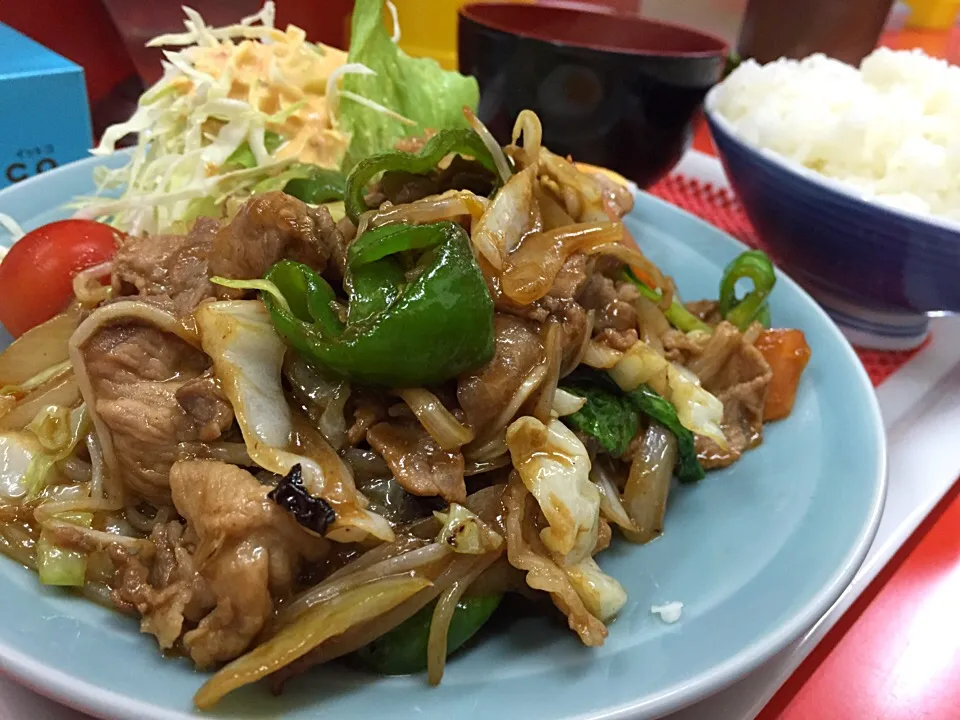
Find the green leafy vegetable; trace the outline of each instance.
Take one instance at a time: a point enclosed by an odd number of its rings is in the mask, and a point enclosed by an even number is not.
[[[667,428],[677,437],[679,454],[676,474],[682,482],[698,481],[705,475],[697,457],[694,434],[680,423],[676,410],[671,403],[645,384],[628,393],[623,393],[606,373],[593,370],[578,369],[566,378],[561,386],[564,390],[587,399],[587,403],[577,412],[561,419],[576,429],[594,438],[612,457],[622,457],[638,432],[641,413]]]
[[[645,384],[626,394],[627,398],[637,409],[668,429],[676,436],[678,443],[678,460],[675,474],[681,482],[693,482],[703,479],[705,473],[697,457],[694,434],[682,425],[672,404]]]
[[[41,533],[37,545],[37,568],[40,580],[44,585],[79,587],[84,585],[87,563],[87,556],[84,552],[61,548],[52,541],[48,530],[44,529]],[[58,520],[88,528],[92,526],[93,517],[92,513],[82,512],[64,512],[56,516]]]
[[[593,438],[613,457],[622,457],[626,452],[630,443],[638,432],[640,418],[639,411],[628,401],[614,384],[603,382],[601,375],[582,371],[568,377],[561,387],[570,393],[587,399],[587,403],[578,411],[562,419],[575,429]]]
[[[720,313],[727,321],[742,330],[746,330],[752,322],[763,316],[766,301],[776,282],[776,277],[773,264],[768,256],[760,250],[749,250],[738,256],[725,268],[720,287],[719,302]],[[749,278],[753,285],[752,291],[739,301],[736,296],[736,285],[742,278]],[[769,313],[767,309],[766,316],[769,324]]]
[[[356,0],[353,13],[348,63],[360,63],[374,71],[375,75],[348,74],[343,80],[343,90],[383,105],[415,123],[410,125],[342,96],[339,113],[341,129],[350,134],[352,139],[343,166],[348,169],[364,158],[390,148],[402,137],[419,134],[427,128],[437,130],[468,126],[461,109],[465,106],[476,109],[479,98],[479,89],[475,79],[442,69],[434,59],[408,57],[391,39],[383,23],[384,0]]]
[[[409,153],[398,151],[387,151],[364,159],[355,166],[347,179],[345,197],[345,208],[348,215],[356,222],[360,214],[368,209],[363,199],[368,185],[379,173],[387,171],[398,171],[414,174],[425,174],[435,169],[442,158],[453,153],[470,156],[496,175],[496,167],[493,159],[480,137],[470,129],[457,129],[440,131],[428,141],[418,153]]]
[[[699,331],[712,332],[712,328],[686,309],[678,299],[674,297],[670,306],[665,312],[666,319],[675,327],[684,332]],[[662,297],[661,292],[649,287],[637,277],[629,267],[624,270],[624,278],[634,284],[643,296],[654,302],[659,303]]]
[[[303,174],[288,181],[283,188],[284,192],[297,198],[307,203],[317,205],[334,201],[344,200],[346,185],[346,177],[342,172],[308,164],[305,169],[298,168]]]
[[[386,675],[411,674],[421,672],[427,668],[427,650],[430,626],[435,603],[429,604],[400,625],[356,652],[355,657],[365,666],[375,672]],[[487,622],[499,605],[502,595],[467,597],[458,602],[451,620],[447,641],[447,655],[452,654],[464,644]]]
[[[343,309],[330,285],[308,266],[285,260],[271,267],[265,279],[274,285],[286,301],[287,308],[275,298],[272,290],[262,296],[276,328],[305,358],[355,382],[399,387],[414,387],[437,384],[483,364],[493,356],[493,304],[464,229],[450,221],[417,226],[390,225],[366,233],[349,247],[345,286],[351,294],[344,322]]]

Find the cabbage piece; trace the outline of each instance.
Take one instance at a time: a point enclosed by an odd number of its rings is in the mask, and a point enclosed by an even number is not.
[[[723,405],[721,401],[700,386],[699,379],[689,371],[670,362],[642,341],[638,341],[622,355],[616,364],[608,372],[622,390],[629,393],[645,383],[671,403],[676,409],[680,423],[689,430],[712,440],[723,449],[727,449],[727,442],[720,425],[723,414]]]
[[[391,149],[398,139],[430,129],[437,130],[468,126],[461,109],[465,106],[476,109],[479,99],[479,89],[475,79],[442,69],[435,60],[428,58],[411,58],[395,45],[383,24],[384,0],[357,0],[354,7],[348,63],[359,63],[374,71],[370,74],[352,74],[344,77],[341,98],[350,100],[340,103],[339,114],[340,128],[352,136],[343,169],[348,170],[361,159],[378,152]],[[352,95],[359,96],[415,122],[412,126],[377,109],[358,103]]]
[[[69,456],[85,433],[88,426],[86,410],[84,404],[73,410],[59,406],[53,405],[42,409],[28,426],[28,430],[34,434],[43,450],[33,456],[24,478],[24,483],[27,489],[27,499],[33,499],[46,487],[57,463]]]
[[[10,500],[19,500],[28,494],[28,471],[35,457],[42,454],[42,448],[34,435],[28,432],[10,432],[0,434],[0,497]]]
[[[503,542],[503,538],[480,518],[466,507],[453,502],[446,513],[434,512],[435,516],[442,526],[437,538],[437,542],[448,546],[458,553],[481,555],[499,549]]]
[[[578,396],[558,386],[553,399],[552,412],[556,417],[563,417],[574,414],[583,408],[587,401],[585,397]]]
[[[275,13],[273,2],[266,2],[261,11],[225,28],[209,28],[198,13],[185,7],[187,32],[165,35],[150,41],[151,46],[165,46],[162,78],[142,95],[132,118],[107,129],[93,154],[110,155],[123,137],[134,132],[139,137],[128,164],[118,169],[99,168],[95,175],[98,197],[77,199],[78,216],[108,218],[117,227],[133,234],[145,231],[152,234],[184,228],[201,215],[220,216],[231,204],[269,188],[281,189],[291,178],[290,167],[298,159],[328,167],[338,167],[350,138],[329,125],[324,82],[344,62],[345,52],[306,41],[304,30],[290,25],[284,32],[274,27]]]
[[[603,622],[607,622],[617,615],[627,601],[627,593],[617,580],[604,573],[592,557],[588,557],[571,566],[564,566],[563,569],[575,590],[589,612]]]
[[[324,498],[334,509],[338,517],[325,536],[337,542],[353,542],[363,540],[369,535],[384,541],[391,541],[395,538],[389,524],[383,517],[366,509],[367,499],[356,490],[351,474],[338,455],[318,433],[310,439],[308,452],[294,444],[295,421],[281,386],[281,370],[286,347],[274,328],[268,312],[259,300],[206,303],[197,309],[195,316],[204,352],[211,357],[218,378],[233,408],[251,459],[262,468],[284,476],[298,463],[301,467],[303,483],[312,495]],[[297,428],[297,435],[303,435],[305,429]]]
[[[40,580],[44,585],[79,587],[84,586],[87,564],[87,554],[81,551],[62,548],[56,545],[51,538],[51,530],[42,529],[37,545],[37,568]],[[59,521],[89,528],[93,522],[93,514],[88,512],[63,512],[54,517]]]
[[[600,492],[589,476],[591,465],[587,450],[573,432],[559,421],[554,419],[548,426],[528,415],[513,422],[506,430],[506,441],[513,463],[523,483],[536,499],[549,525],[539,533],[546,548],[563,558],[564,565],[574,565],[591,555],[596,543],[599,528]]]

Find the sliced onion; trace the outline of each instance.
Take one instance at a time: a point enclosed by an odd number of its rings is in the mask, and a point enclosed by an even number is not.
[[[369,215],[358,230],[358,236],[367,230],[386,225],[402,223],[416,225],[433,223],[443,220],[454,220],[469,215],[476,223],[487,210],[489,203],[487,199],[465,190],[452,190],[440,195],[432,196],[410,203],[392,206]]]
[[[662,310],[658,305],[646,297],[641,296],[635,301],[634,306],[637,312],[640,331],[640,339],[660,354],[664,354],[662,336],[672,329]]]
[[[508,403],[494,421],[490,423],[491,430],[484,436],[474,441],[464,451],[465,456],[468,460],[476,462],[491,460],[498,457],[507,451],[504,435],[506,428],[518,413],[523,405],[539,386],[547,376],[548,367],[546,363],[541,363],[532,368]]]
[[[677,438],[662,426],[652,423],[644,436],[641,447],[633,458],[623,496],[624,507],[637,529],[636,533],[625,529],[624,534],[629,540],[639,543],[646,543],[661,535],[671,481],[677,457]]]
[[[506,184],[511,176],[511,172],[505,155],[502,148],[492,134],[473,112],[469,108],[464,107],[463,111],[466,118],[471,127],[481,139],[493,158],[498,174],[502,183]]]
[[[464,456],[469,465],[482,466],[488,463],[493,463],[504,455],[508,453],[505,437],[505,429],[487,439],[482,443],[474,443],[470,446],[464,449]]]
[[[330,639],[342,634],[387,612],[430,585],[430,581],[419,577],[397,576],[384,578],[352,589],[306,612],[293,623],[279,633],[221,669],[201,687],[193,699],[199,709],[209,709],[227,694],[238,688],[256,681],[294,662]]]
[[[399,537],[393,543],[383,543],[365,552],[354,560],[335,571],[326,577],[322,583],[328,583],[340,578],[350,575],[370,567],[377,563],[399,556],[409,551],[423,547],[430,543],[419,537],[407,534]],[[310,588],[303,593],[304,597],[317,588]]]
[[[501,556],[501,552],[491,552],[480,557],[466,575],[452,584],[439,598],[432,616],[428,638],[427,657],[428,681],[434,686],[439,684],[443,677],[447,654],[447,643],[450,624],[457,606],[466,591],[475,580]]]
[[[497,193],[489,207],[473,228],[471,235],[472,242],[478,253],[496,270],[503,270],[505,258],[518,247],[526,234],[540,229],[537,223],[540,214],[535,212],[534,191],[536,184],[535,167],[530,167],[511,177]]]
[[[75,305],[64,312],[24,333],[0,354],[0,387],[20,385],[51,367],[61,364],[68,359],[68,342],[81,321],[80,307]]]
[[[524,167],[534,166],[538,163],[542,137],[542,126],[537,114],[528,109],[524,109],[517,115],[512,134],[512,141],[515,146],[522,133],[524,143],[523,145]]]
[[[536,188],[535,192],[537,203],[541,213],[541,217],[545,230],[551,230],[576,224],[576,222],[566,211],[550,192],[545,188],[543,184],[539,184]]]
[[[559,324],[555,322],[548,322],[545,328],[544,336],[542,341],[547,368],[545,376],[538,389],[536,399],[533,404],[530,414],[545,424],[550,422],[555,396],[560,375],[562,359],[562,350]]]
[[[595,323],[596,311],[591,309],[587,313],[584,331],[581,343],[577,350],[565,363],[561,370],[561,378],[565,377],[571,373],[582,363],[590,345]]]
[[[302,595],[295,601],[288,604],[277,614],[276,627],[281,629],[290,624],[312,607],[335,598],[347,591],[360,585],[386,576],[395,575],[408,572],[443,559],[452,553],[451,549],[444,544],[432,543],[423,547],[416,548],[381,561],[363,569],[336,577],[318,585]]]
[[[602,200],[602,190],[593,178],[587,174],[582,172],[574,165],[566,159],[551,152],[544,147],[540,148],[540,165],[547,173],[552,178],[561,186],[566,186],[577,192],[589,204],[599,204]]]
[[[18,430],[22,429],[35,418],[40,411],[49,406],[54,405],[66,407],[74,407],[80,399],[80,393],[76,377],[71,371],[56,378],[33,392],[22,399],[6,412],[0,415],[0,430]]]
[[[410,408],[430,435],[440,446],[443,450],[450,451],[457,450],[474,439],[474,434],[473,430],[461,424],[433,393],[423,388],[399,389],[397,393]]]
[[[637,532],[638,528],[631,519],[624,506],[619,492],[613,478],[611,469],[608,461],[598,458],[593,465],[590,476],[600,490],[601,494],[600,510],[603,517],[608,521],[616,524],[626,531]]]
[[[414,615],[431,602],[443,591],[465,574],[477,560],[474,556],[456,556],[434,581],[432,587],[427,587],[387,612],[330,640],[315,650],[276,674],[273,685],[275,691],[280,689],[286,680],[316,665],[325,663],[353,652],[387,633]]]
[[[531,304],[548,293],[565,261],[575,252],[590,252],[598,247],[617,246],[622,235],[622,224],[605,222],[583,223],[528,235],[517,250],[509,256],[501,277],[501,287],[504,294],[521,305]]]

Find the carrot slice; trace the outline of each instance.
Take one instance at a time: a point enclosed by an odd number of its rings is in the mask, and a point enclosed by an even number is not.
[[[773,372],[764,410],[764,420],[769,421],[787,417],[792,411],[800,378],[811,356],[811,350],[802,331],[797,329],[773,329],[762,332],[755,345],[767,361]]]

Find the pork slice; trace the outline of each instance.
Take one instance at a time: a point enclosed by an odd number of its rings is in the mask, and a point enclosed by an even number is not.
[[[500,413],[520,387],[524,379],[536,365],[543,360],[544,351],[540,337],[539,329],[535,323],[510,315],[498,313],[494,320],[495,344],[494,356],[487,364],[476,370],[460,376],[457,387],[457,397],[471,427],[480,435]]]
[[[175,396],[177,401],[183,409],[193,420],[196,426],[198,439],[206,443],[219,438],[232,424],[234,416],[232,407],[221,389],[218,380],[210,370],[203,375],[188,381],[176,390]]]
[[[311,207],[296,198],[281,192],[271,192],[255,196],[247,201],[230,223],[220,228],[214,237],[209,267],[212,274],[230,278],[243,279],[261,278],[273,264],[283,259],[287,259],[303,262],[319,272],[323,271],[331,257],[342,251],[345,241],[326,207]],[[242,297],[245,292],[218,286],[217,296],[231,298]]]
[[[153,327],[134,323],[118,323],[99,330],[82,349],[94,395],[96,412],[109,429],[122,481],[133,494],[158,505],[170,504],[169,469],[176,459],[179,442],[216,439],[232,422],[233,416],[228,404],[218,404],[213,418],[202,405],[191,398],[190,385],[209,372],[209,360],[204,354],[177,337]],[[178,393],[187,401],[181,405]]]
[[[466,499],[466,489],[464,477],[464,458],[460,452],[451,452],[443,450],[416,420],[397,420],[375,424],[367,433],[367,439],[373,449],[383,456],[397,483],[409,493],[419,496],[438,496],[450,502],[464,503]]]
[[[586,282],[577,300],[587,309],[595,311],[595,330],[600,331],[607,329],[618,331],[636,330],[638,326],[637,314],[634,304],[640,294],[633,284],[623,280],[615,280],[600,272],[594,272]]]
[[[763,434],[763,411],[773,372],[762,354],[750,343],[744,340],[740,331],[725,321],[719,323],[710,337],[703,342],[698,352],[689,354],[686,364],[700,376],[705,389],[714,394],[725,405],[721,425],[729,447],[724,451],[709,439],[697,437],[697,448],[701,463],[706,468],[725,467],[739,459],[743,452],[761,443]]]
[[[198,622],[215,604],[215,597],[206,579],[198,572],[192,555],[185,546],[184,525],[176,521],[155,526],[150,537],[156,550],[152,563],[147,563],[138,555],[128,553],[118,546],[111,546],[109,550],[116,569],[112,598],[120,610],[138,613],[141,617],[141,632],[154,635],[162,649],[167,650],[173,647],[180,637],[186,624]]]
[[[181,643],[197,666],[203,668],[234,659],[247,650],[272,615],[277,601],[291,594],[302,563],[320,561],[327,549],[327,541],[304,531],[288,513],[266,497],[271,487],[259,483],[249,472],[218,461],[180,461],[169,471],[173,502],[187,524],[170,523],[156,527],[150,536],[157,550],[150,563],[117,549],[112,550],[117,569],[114,598],[119,607],[140,613],[142,631],[155,635],[163,649]]]
[[[213,287],[208,278],[208,262],[218,224],[214,219],[200,217],[187,235],[125,236],[121,241],[114,260],[114,276],[122,288],[134,288],[139,296],[155,300],[169,307],[179,316],[189,315],[202,300],[213,296]]]

